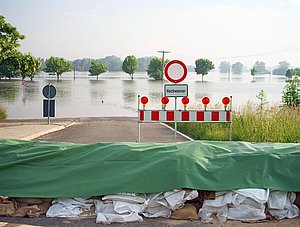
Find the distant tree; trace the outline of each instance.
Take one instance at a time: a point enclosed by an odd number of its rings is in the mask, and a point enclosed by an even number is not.
[[[230,62],[224,61],[222,61],[219,66],[219,69],[220,73],[228,73],[230,70],[230,66],[231,68]]]
[[[83,72],[85,71],[89,71],[91,64],[92,59],[88,58],[84,58],[82,59],[77,59],[72,62],[72,65],[74,70]]]
[[[64,59],[65,58],[60,58],[51,56],[50,58],[46,60],[46,66],[44,70],[46,72],[50,74],[56,74],[58,81],[60,77],[64,72],[72,71],[72,64],[71,62]]]
[[[187,68],[188,72],[195,72],[195,69],[193,65],[187,65]]]
[[[156,80],[161,80],[163,79],[163,75],[162,68],[163,67],[162,63],[162,59],[155,57],[150,62],[147,69],[147,73],[148,75]],[[169,61],[167,60],[165,60],[164,65]]]
[[[254,83],[254,78],[257,73],[255,66],[253,66],[250,70],[251,74],[253,77],[253,81]]]
[[[300,76],[300,68],[296,68],[292,69],[288,69],[285,75],[287,78],[292,79],[293,76]]]
[[[115,56],[108,56],[104,58],[100,58],[99,61],[100,61],[104,64],[108,66],[108,71],[112,72],[115,71],[122,71],[122,60],[119,58]]]
[[[197,59],[195,62],[196,65],[195,70],[197,74],[201,74],[202,76],[202,81],[203,83],[203,79],[204,75],[207,75],[210,70],[214,69],[214,65],[210,60],[206,59]]]
[[[273,70],[273,74],[276,75],[286,75],[286,73],[290,66],[288,62],[284,61],[283,61],[279,62],[279,63],[277,68]]]
[[[135,71],[136,71],[138,67],[138,63],[136,59],[133,55],[129,55],[131,56],[127,56],[123,62],[122,69],[124,72],[129,74],[132,80],[133,80],[133,75]]]
[[[4,16],[0,15],[0,67],[3,62],[5,59],[8,64],[7,59],[15,57],[16,54],[18,54],[18,50],[17,49],[20,45],[20,40],[24,40],[25,36],[20,34],[18,30],[9,23],[7,22],[6,21]]]
[[[237,62],[233,64],[232,67],[232,72],[235,74],[241,74],[243,71],[243,64],[239,62]]]
[[[46,67],[46,63],[44,58],[37,58],[40,62],[41,66],[40,64],[40,68],[39,71],[44,71],[45,67]]]
[[[257,74],[265,74],[269,72],[266,70],[266,68],[265,63],[261,61],[256,61],[254,65],[255,69]]]
[[[146,72],[149,64],[150,64],[150,61],[154,58],[152,57],[141,57],[143,58],[138,58],[137,60],[138,64],[138,68],[137,71],[140,72]]]
[[[107,66],[104,64],[96,60],[92,60],[91,65],[89,71],[89,76],[97,76],[97,80],[98,80],[98,76],[103,73],[106,72],[107,72]]]
[[[39,60],[29,53],[25,54],[22,54],[20,57],[20,66],[19,71],[23,81],[26,77],[29,77],[31,81],[32,81],[34,77],[39,71],[41,64],[41,63]]]

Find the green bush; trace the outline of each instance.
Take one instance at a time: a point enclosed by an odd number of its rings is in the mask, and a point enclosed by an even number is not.
[[[0,105],[0,120],[6,119],[7,117],[7,113],[4,107]]]

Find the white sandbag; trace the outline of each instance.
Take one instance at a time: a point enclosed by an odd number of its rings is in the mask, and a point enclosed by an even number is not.
[[[233,191],[233,199],[232,203],[236,205],[241,204],[245,198],[250,198],[259,203],[265,203],[268,201],[269,195],[269,189],[239,189]]]
[[[160,217],[169,218],[171,215],[171,211],[168,207],[168,203],[165,198],[162,192],[157,194],[152,194],[148,196],[149,199],[147,200],[145,209],[142,213],[145,217],[154,218]]]
[[[224,222],[227,220],[228,211],[228,207],[227,204],[231,203],[232,199],[232,192],[227,192],[229,193],[223,192],[217,192],[219,193],[215,193],[217,197],[213,200],[205,200],[202,207],[199,211],[198,214],[202,221],[202,222],[207,223],[211,222],[213,218],[212,219],[213,214],[216,214],[219,221]]]
[[[56,203],[52,205],[51,205],[48,210],[46,214],[46,217],[79,217],[79,216],[81,212],[80,208],[77,206],[65,206],[64,204]]]
[[[87,200],[80,198],[76,198],[74,199],[57,199],[52,201],[52,204],[48,210],[46,214],[47,217],[70,217],[89,216],[86,214],[80,215],[89,211],[90,211],[91,207],[94,205],[93,200]]]
[[[197,190],[190,191],[188,190],[172,190],[174,191],[169,191],[164,193],[164,196],[169,205],[169,208],[174,211],[179,208],[181,208],[183,207],[186,200],[191,200],[198,197],[198,193]]]
[[[228,206],[228,214],[227,219],[236,220],[248,220],[246,221],[255,220],[262,220],[266,218],[265,211],[265,206],[263,203],[259,203],[254,200],[251,198],[246,198],[241,204],[237,205],[233,205],[233,204]]]
[[[234,190],[232,194],[232,200],[231,204],[229,204],[228,214],[227,218],[229,219],[236,220],[261,220],[266,218],[265,211],[265,207],[264,202],[265,204],[268,200],[269,196],[269,189],[237,189],[239,190]]]
[[[296,194],[293,192],[272,191],[271,191],[270,196],[268,202],[269,211],[271,215],[278,219],[289,218],[294,218],[299,216],[299,208],[294,204],[292,203],[294,202],[296,198]]]
[[[146,206],[145,204],[132,203],[120,201],[113,201],[114,210],[119,214],[128,213],[141,213],[145,210]]]
[[[146,198],[140,194],[130,193],[117,193],[119,194],[111,195],[107,195],[102,198],[102,200],[107,200],[120,201],[133,203],[137,203],[142,204],[146,202]]]
[[[116,223],[136,222],[138,221],[139,222],[143,221],[143,219],[139,214],[135,212],[119,214],[114,209],[114,204],[108,203],[110,204],[104,204],[103,201],[99,200],[95,200],[96,210],[97,217],[96,218],[96,223],[101,223],[105,224]]]

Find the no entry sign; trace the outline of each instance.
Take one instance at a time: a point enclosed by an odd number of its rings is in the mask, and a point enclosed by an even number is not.
[[[166,66],[165,67],[164,72],[166,77],[170,82],[174,83],[178,83],[182,81],[186,78],[187,74],[187,69],[186,65],[182,62],[178,60],[173,60],[169,62],[168,62]]]

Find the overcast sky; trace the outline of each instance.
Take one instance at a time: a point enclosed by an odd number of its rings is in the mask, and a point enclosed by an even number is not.
[[[150,56],[162,56],[156,51],[161,50],[172,51],[165,56],[170,60],[175,59],[182,60],[187,64],[194,65],[195,60],[199,58],[209,58],[217,64],[224,60],[232,63],[239,61],[248,66],[252,66],[256,60],[264,61],[267,66],[275,66],[280,61],[286,60],[293,66],[300,66],[300,0],[194,0],[54,0],[0,0],[0,13],[26,37],[22,44],[21,51],[30,52],[39,57],[47,58],[51,56],[58,56],[73,60],[79,58],[100,58],[110,55],[115,55],[123,59],[128,55],[133,55],[137,57]]]

